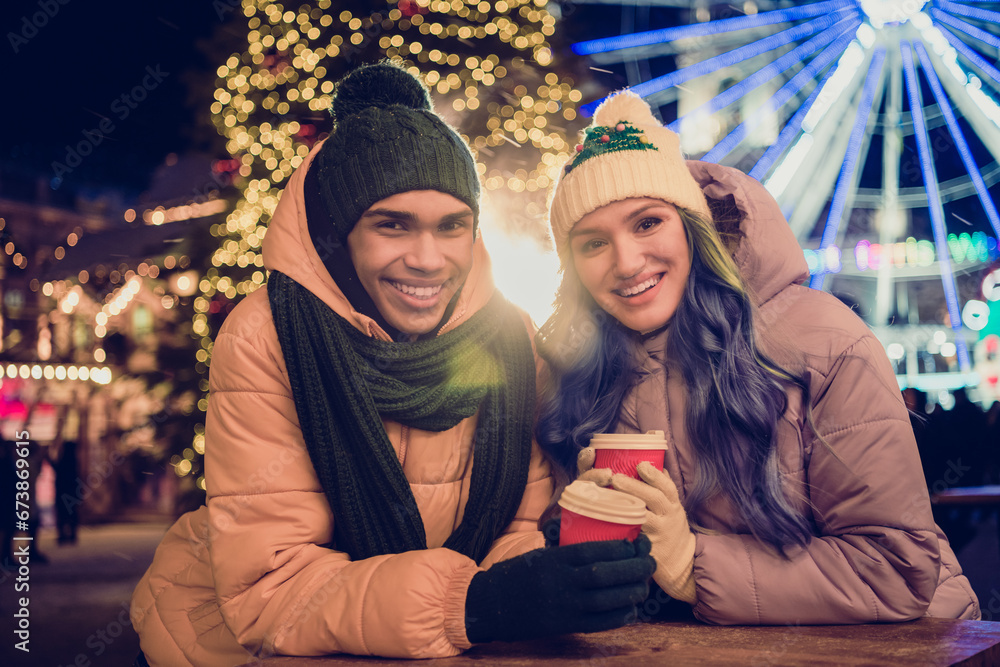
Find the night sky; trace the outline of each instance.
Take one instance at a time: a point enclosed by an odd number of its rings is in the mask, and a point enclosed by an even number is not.
[[[52,203],[71,206],[76,196],[93,199],[109,188],[121,191],[127,201],[135,198],[147,187],[153,171],[171,153],[198,151],[224,158],[224,145],[208,119],[217,66],[244,44],[246,26],[237,14],[238,0],[208,0],[150,3],[114,1],[97,3],[74,0],[15,0],[5,3],[0,61],[7,76],[4,100],[5,131],[0,136],[0,196],[31,200],[46,186]],[[575,10],[563,18],[553,44],[563,59],[571,59],[567,45],[579,40],[616,34],[622,29],[622,8],[611,5],[568,5]],[[626,83],[622,66],[606,74],[578,62],[572,69],[584,77],[591,77],[604,91],[618,88]],[[684,23],[690,19],[683,10],[656,8],[633,28]],[[937,154],[942,179],[957,176],[963,168],[954,150]],[[863,167],[862,185],[877,188],[881,176],[877,149]],[[982,218],[974,197],[952,204],[963,218]],[[993,161],[971,132],[967,133],[980,166]],[[649,64],[654,75],[673,68],[673,58],[662,58]],[[902,185],[921,185],[919,171],[915,170],[914,181]],[[672,104],[663,118],[677,112]]]
[[[208,120],[217,66],[243,45],[245,26],[237,16],[239,0],[210,0],[150,3],[113,1],[97,3],[80,0],[13,0],[4,4],[0,61],[7,76],[6,130],[0,139],[0,197],[33,198],[38,180],[48,183],[50,197],[69,205],[75,192],[92,198],[108,187],[123,191],[126,198],[135,197],[147,187],[150,175],[169,153],[193,150],[223,156],[223,145]],[[608,22],[617,27],[619,8],[587,5],[563,23],[565,38],[557,45],[567,50],[570,42],[604,35]],[[608,90],[622,86],[624,76],[589,72]],[[77,158],[75,151],[82,141],[91,154]]]
[[[215,67],[198,42],[219,44],[238,36],[220,20],[212,2],[85,2],[81,0],[5,1],[0,62],[6,75],[4,113],[5,129],[0,140],[1,193],[19,198],[31,195],[14,191],[37,179],[47,179],[57,192],[64,189],[83,191],[115,186],[134,196],[146,186],[151,171],[171,152],[193,149],[210,150],[210,133],[198,129],[198,115],[207,120]],[[90,155],[80,157],[76,168],[66,146],[77,147],[82,142],[89,145]],[[209,100],[190,100],[189,83],[208,91]],[[70,171],[57,178],[60,167],[52,163],[66,164]]]

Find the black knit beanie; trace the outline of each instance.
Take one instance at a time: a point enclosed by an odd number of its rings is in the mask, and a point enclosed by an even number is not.
[[[323,211],[306,211],[324,217],[342,243],[364,212],[373,204],[392,195],[413,190],[435,190],[449,194],[470,205],[478,222],[480,186],[475,161],[470,150],[458,134],[434,113],[428,91],[419,80],[398,66],[385,62],[356,69],[340,80],[334,95],[332,109],[335,125],[332,133],[316,156],[307,176],[305,187],[316,191],[313,203],[322,205]]]
[[[433,112],[428,91],[417,79],[399,67],[386,62],[355,69],[339,82],[333,101],[334,129],[314,159],[303,182],[307,223],[312,243],[331,276],[356,310],[372,318],[394,340],[401,334],[386,321],[361,283],[349,255],[346,239],[363,213],[375,203],[392,195],[413,190],[437,190],[454,196],[470,206],[474,213],[474,225],[478,224],[480,186],[474,159],[469,149],[455,131]],[[442,320],[449,318],[454,305],[454,298]]]

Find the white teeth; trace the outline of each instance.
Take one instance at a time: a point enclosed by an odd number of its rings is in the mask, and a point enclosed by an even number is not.
[[[629,297],[637,295],[655,286],[660,280],[662,276],[655,276],[636,286],[622,290],[617,290],[617,293],[625,297]]]
[[[391,285],[403,293],[418,299],[429,299],[438,294],[442,290],[442,285],[427,287],[421,287],[411,286],[396,282],[390,281]]]

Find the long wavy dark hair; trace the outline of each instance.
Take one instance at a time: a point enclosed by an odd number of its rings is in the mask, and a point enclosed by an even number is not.
[[[686,433],[697,455],[695,483],[683,502],[690,518],[708,500],[721,492],[730,500],[754,536],[784,555],[786,546],[805,545],[813,534],[806,518],[792,507],[782,491],[777,462],[776,429],[787,406],[786,387],[798,386],[809,405],[805,380],[781,368],[761,351],[756,340],[753,303],[731,254],[739,240],[739,211],[710,199],[716,223],[682,208],[677,209],[685,228],[691,259],[690,276],[677,310],[669,323],[666,354],[672,365],[681,370],[687,395]],[[550,377],[541,389],[536,439],[556,464],[562,482],[575,476],[576,455],[594,433],[614,432],[625,397],[642,378],[636,360],[641,338],[599,307],[577,277],[570,258],[564,258],[564,273],[553,316],[538,331],[538,351],[548,364]]]

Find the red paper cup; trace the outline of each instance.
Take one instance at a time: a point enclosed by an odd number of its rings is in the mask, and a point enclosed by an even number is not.
[[[660,470],[664,469],[665,450],[605,449],[596,449],[594,468],[610,468],[614,473],[618,473],[638,479],[637,465],[643,461],[647,461]]]
[[[558,502],[562,510],[560,525],[560,546],[590,541],[625,539],[633,540],[637,537],[646,514],[645,504],[637,498],[613,489],[600,487],[593,482],[575,481],[564,490]]]
[[[614,540],[622,539],[633,540],[637,538],[641,529],[641,525],[631,525],[614,523],[592,518],[563,508],[560,521],[560,538],[559,542],[561,546],[591,541]]]
[[[636,479],[640,479],[636,466],[643,461],[647,461],[660,470],[664,469],[664,459],[667,446],[663,431],[651,431],[644,434],[595,434],[589,444],[596,450],[594,468],[609,468],[615,473],[623,474]]]

